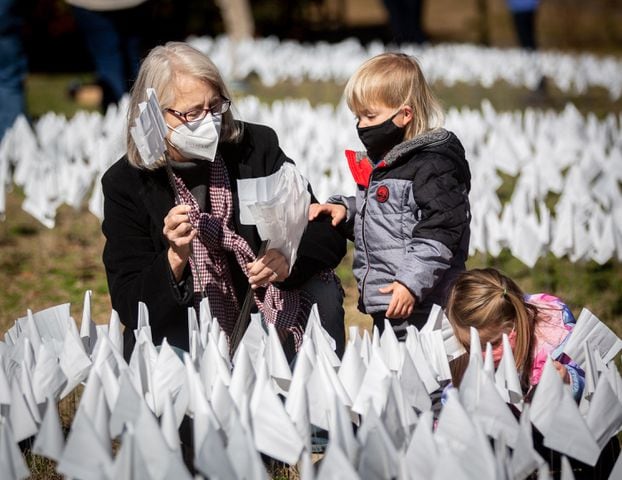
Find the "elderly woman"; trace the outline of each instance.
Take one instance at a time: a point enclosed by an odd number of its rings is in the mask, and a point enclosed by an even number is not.
[[[252,288],[254,302],[266,322],[275,324],[285,342],[292,346],[298,341],[312,304],[317,302],[322,323],[335,339],[340,354],[344,343],[342,292],[333,271],[345,253],[345,242],[327,221],[310,222],[302,238],[292,272],[282,252],[270,248],[257,259],[261,240],[255,227],[240,224],[236,180],[266,176],[275,172],[286,162],[292,162],[280,149],[275,131],[267,127],[234,120],[232,113],[230,96],[218,70],[207,56],[185,43],[171,42],[153,49],[143,62],[132,91],[128,116],[130,126],[139,111],[139,103],[146,100],[146,88],[155,88],[168,129],[167,152],[173,175],[167,175],[164,157],[153,165],[145,166],[128,131],[127,155],[111,166],[102,179],[105,200],[103,230],[106,240],[103,256],[113,306],[125,327],[125,354],[128,358],[133,348],[139,300],[147,304],[154,343],[159,345],[165,337],[171,345],[187,350],[189,342],[187,325],[188,307],[197,308],[203,296],[207,296],[213,314],[230,338],[249,284]]]

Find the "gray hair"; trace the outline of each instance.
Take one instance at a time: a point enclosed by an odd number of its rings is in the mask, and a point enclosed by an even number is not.
[[[174,101],[173,85],[176,75],[181,73],[186,74],[206,82],[220,95],[230,99],[231,96],[218,69],[207,56],[195,48],[184,42],[169,42],[164,45],[153,48],[142,62],[137,78],[131,90],[128,112],[127,151],[128,161],[137,168],[154,169],[163,165],[165,161],[163,157],[149,167],[145,165],[131,136],[129,130],[139,112],[139,104],[147,100],[146,88],[154,88],[162,109],[170,107]],[[234,119],[230,110],[223,114],[219,141],[237,141],[241,134],[241,127]]]

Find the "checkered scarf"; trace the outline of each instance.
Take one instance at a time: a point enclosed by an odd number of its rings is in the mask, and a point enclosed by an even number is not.
[[[235,232],[233,226],[233,199],[228,176],[222,157],[218,155],[210,165],[209,194],[211,213],[201,212],[197,202],[182,180],[178,176],[173,175],[180,203],[191,206],[189,214],[190,224],[199,231],[192,244],[194,258],[190,258],[194,287],[194,304],[198,313],[200,302],[204,295],[209,299],[211,312],[218,320],[220,325],[231,339],[240,307],[236,295],[226,254],[231,252],[244,273],[248,276],[247,263],[255,261],[256,257],[246,240]],[[285,331],[294,335],[294,341],[297,351],[301,343],[305,325],[309,315],[312,301],[303,290],[282,290],[270,284],[254,290],[254,300],[267,323],[272,324],[281,332]]]

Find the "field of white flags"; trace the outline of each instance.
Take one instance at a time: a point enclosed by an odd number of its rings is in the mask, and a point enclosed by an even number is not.
[[[619,183],[622,178],[622,116],[612,114],[604,119],[582,115],[569,103],[562,112],[531,110],[498,113],[489,103],[483,102],[480,109],[448,109],[446,127],[457,134],[465,146],[473,178],[471,196],[472,222],[471,251],[497,256],[504,247],[527,265],[532,267],[540,257],[550,252],[559,257],[567,256],[571,261],[588,260],[604,263],[611,259],[622,259],[622,198]],[[57,208],[63,204],[79,207],[87,198],[90,211],[101,219],[103,201],[99,181],[104,171],[124,150],[125,109],[125,105],[107,110],[106,114],[80,112],[69,120],[52,112],[41,117],[32,129],[22,116],[3,138],[0,149],[0,210],[4,211],[5,189],[12,184],[22,187],[25,196],[22,208],[49,228],[54,228]],[[306,100],[283,100],[266,104],[253,97],[242,97],[234,104],[238,115],[243,120],[270,125],[277,131],[282,148],[311,183],[320,202],[337,193],[353,193],[355,187],[343,152],[348,148],[361,148],[351,113],[344,104],[311,106]],[[497,190],[503,184],[502,173],[516,179],[509,201],[500,201]],[[553,206],[546,202],[551,195],[557,197]]]
[[[617,368],[622,340],[586,308],[563,350],[586,371],[586,386],[578,404],[549,361],[534,397],[524,399],[509,347],[496,369],[489,349],[482,353],[475,332],[467,371],[459,389],[447,388],[452,360],[466,359],[440,309],[434,310],[425,328],[409,331],[406,342],[398,343],[389,327],[380,335],[351,327],[345,355],[339,360],[313,309],[296,363],[286,361],[276,332],[254,318],[233,359],[226,338],[205,302],[199,316],[188,313],[190,352],[183,354],[169,345],[153,346],[147,306],[139,305],[140,317],[135,350],[123,353],[122,328],[114,311],[105,325],[91,317],[91,292],[86,293],[79,323],[72,318],[68,303],[19,317],[0,342],[0,479],[29,477],[28,459],[47,457],[58,474],[77,479],[163,479],[167,478],[264,479],[282,468],[302,479],[473,479],[576,478],[605,457],[615,466],[609,478],[622,478],[622,463],[611,441],[622,428],[622,380]],[[576,263],[622,261],[622,114],[603,116],[582,112],[569,103],[563,109],[498,111],[485,99],[478,108],[446,108],[446,128],[455,132],[465,147],[473,178],[471,196],[471,253],[497,257],[505,250],[529,268],[549,253]],[[79,210],[86,204],[95,217],[102,219],[101,174],[124,153],[127,103],[101,113],[81,111],[70,119],[50,111],[32,123],[20,117],[0,142],[0,214],[7,214],[6,198],[16,188],[23,196],[22,209],[50,230],[57,227],[57,213],[64,204]],[[419,59],[426,77],[434,83],[491,86],[500,81],[520,88],[535,89],[543,77],[563,93],[578,95],[594,88],[604,89],[613,102],[622,96],[622,60],[613,57],[485,48],[467,44],[403,48]],[[344,149],[360,148],[352,114],[343,103],[311,105],[307,100],[283,99],[268,103],[256,96],[247,95],[234,98],[234,115],[242,120],[267,124],[277,131],[282,148],[312,185],[320,202],[337,193],[353,194],[355,186],[344,157]],[[306,80],[343,83],[364,60],[389,48],[377,42],[364,46],[354,39],[338,43],[303,44],[267,38],[233,44],[225,38],[197,38],[190,41],[210,56],[229,79],[238,80],[254,74],[266,86]],[[81,399],[69,422],[59,417],[59,404],[73,397]],[[313,464],[312,453],[322,450],[322,460]]]
[[[503,80],[512,85],[535,88],[544,75],[564,92],[584,93],[589,87],[598,86],[608,90],[611,99],[618,99],[622,94],[622,63],[617,57],[599,57],[589,54],[572,55],[552,52],[530,52],[519,49],[504,49],[488,48],[467,44],[420,45],[402,46],[400,51],[416,57],[420,63],[427,81],[451,85],[461,82],[489,87],[499,80]],[[390,47],[378,42],[363,46],[356,38],[337,43],[320,42],[315,44],[304,44],[294,41],[281,41],[276,38],[269,38],[232,42],[226,37],[213,38],[201,37],[187,40],[194,46],[208,55],[227,78],[242,78],[255,73],[265,85],[273,85],[285,80],[299,81],[305,79],[345,83],[359,65],[371,57],[385,51]]]
[[[577,404],[549,359],[532,402],[524,402],[511,348],[506,349],[495,371],[490,343],[483,357],[477,332],[473,331],[468,367],[459,389],[445,387],[450,377],[449,362],[465,354],[440,308],[434,309],[421,332],[411,327],[405,342],[398,342],[390,327],[381,336],[352,329],[344,356],[339,360],[313,308],[293,369],[287,361],[274,326],[266,330],[255,316],[231,360],[227,340],[204,299],[198,319],[192,308],[187,319],[191,350],[181,356],[165,342],[157,348],[152,344],[148,309],[141,303],[135,347],[125,362],[119,318],[113,313],[108,325],[95,325],[90,317],[91,294],[86,292],[80,329],[69,315],[69,305],[61,305],[18,319],[0,344],[0,478],[24,479],[30,475],[17,443],[32,438],[32,452],[56,461],[56,472],[75,479],[144,479],[193,478],[183,460],[191,462],[199,478],[232,479],[268,479],[267,459],[297,467],[300,479],[523,479],[536,472],[539,478],[574,478],[572,473],[596,464],[622,426],[622,379],[614,363],[622,347],[622,340],[586,309],[582,312],[564,350],[587,372],[583,399]],[[56,404],[82,383],[86,385],[66,439],[63,433]],[[328,432],[323,459],[313,466],[311,455],[320,432]],[[551,471],[546,452],[557,451],[559,471]],[[622,476],[622,459],[618,459],[610,478]],[[533,428],[541,432],[543,447],[534,445]],[[192,428],[179,428],[188,421]]]

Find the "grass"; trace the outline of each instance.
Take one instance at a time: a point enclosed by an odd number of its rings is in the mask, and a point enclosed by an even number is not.
[[[51,74],[40,73],[29,75],[26,82],[27,102],[27,107],[30,117],[37,118],[50,111],[63,113],[68,117],[72,117],[78,110],[85,109],[71,100],[68,93],[68,89],[73,82],[79,82],[88,83],[93,81],[93,75],[85,73],[81,74]]]
[[[65,206],[58,210],[56,228],[49,230],[20,209],[23,197],[19,191],[8,193],[6,220],[0,223],[0,273],[3,289],[0,299],[0,331],[4,332],[18,318],[26,315],[28,308],[36,311],[55,305],[68,302],[72,304],[72,317],[80,321],[84,292],[89,289],[93,291],[93,317],[101,323],[107,321],[110,315],[110,303],[101,255],[103,240],[98,219],[85,210],[77,211]]]

